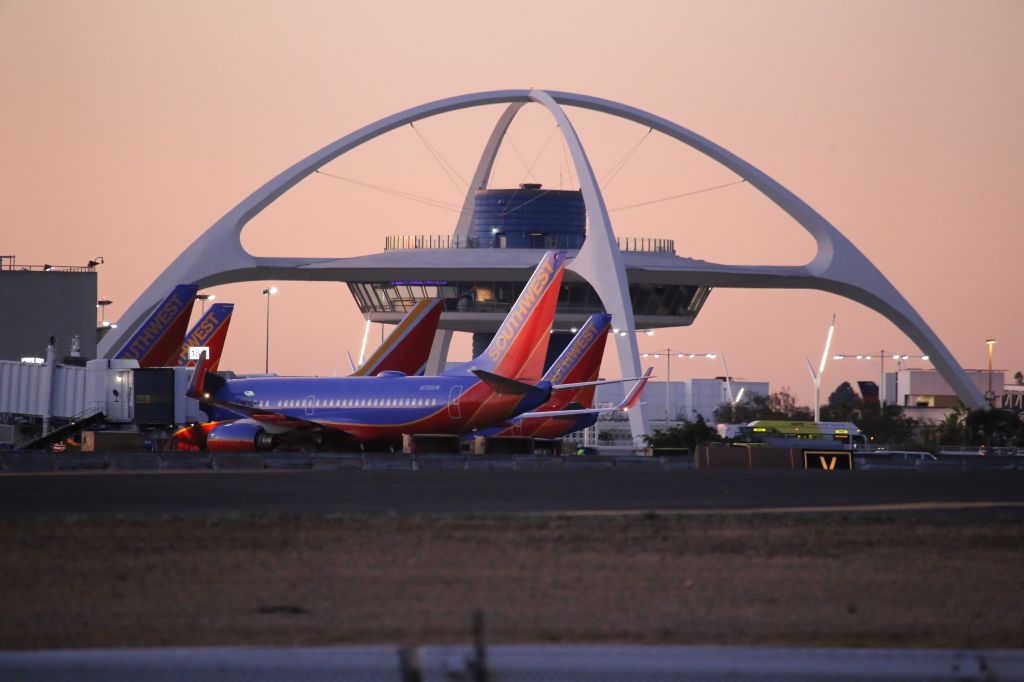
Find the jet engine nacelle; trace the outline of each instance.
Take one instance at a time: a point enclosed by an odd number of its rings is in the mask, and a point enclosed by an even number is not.
[[[274,444],[274,437],[265,431],[260,425],[249,422],[240,421],[220,424],[211,429],[207,434],[207,449],[211,451],[237,451],[270,450]]]

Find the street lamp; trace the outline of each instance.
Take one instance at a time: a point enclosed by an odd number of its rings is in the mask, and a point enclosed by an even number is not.
[[[100,320],[97,321],[97,326],[109,326],[109,323],[106,322],[105,307],[113,303],[110,299],[102,298],[97,301],[97,308],[101,310]]]
[[[201,301],[201,315],[205,316],[205,305],[207,301],[213,300],[216,298],[216,294],[198,293],[195,295],[195,299]]]
[[[876,357],[880,360],[880,373],[879,392],[880,412],[886,401],[886,394],[884,364],[887,355],[898,362],[902,360],[915,359],[920,359],[924,361],[930,361],[930,355],[914,355],[898,353],[882,349],[881,351],[858,354],[837,354],[833,355],[833,360],[853,359],[870,361]]]
[[[994,405],[995,394],[993,388],[993,347],[996,342],[996,339],[987,339],[986,343],[988,347],[988,390],[985,395],[985,399],[989,402],[991,408]]]
[[[645,358],[652,357],[658,359],[664,354],[666,361],[666,427],[670,420],[671,408],[670,410],[671,394],[671,360],[673,353],[679,359],[693,359],[699,357],[709,359],[716,359],[720,355],[716,353],[693,353],[681,352],[674,349],[669,348],[651,352],[643,352],[641,356]],[[731,387],[728,370],[724,354],[721,355],[726,374],[725,378],[730,402],[732,401],[732,396]]]
[[[272,286],[262,291],[262,294],[266,296],[266,334],[265,338],[266,342],[265,349],[265,373],[269,375],[269,345],[270,323],[270,297],[278,292],[277,288]]]

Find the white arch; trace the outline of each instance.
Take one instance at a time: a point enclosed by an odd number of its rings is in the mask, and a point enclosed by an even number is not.
[[[175,284],[189,282],[203,286],[238,281],[287,278],[289,268],[330,259],[257,258],[241,246],[240,233],[246,223],[303,178],[344,153],[384,133],[411,122],[450,111],[489,104],[539,102],[552,109],[552,105],[575,106],[595,110],[645,125],[687,144],[737,173],[790,215],[815,238],[818,250],[814,259],[804,267],[772,266],[747,267],[709,264],[660,271],[666,282],[678,282],[700,274],[717,286],[750,287],[814,288],[836,293],[866,305],[886,316],[930,356],[934,365],[966,404],[972,407],[985,407],[985,401],[940,339],[878,269],[832,225],[798,197],[752,165],[696,133],[662,118],[620,103],[579,94],[551,91],[506,90],[470,94],[436,101],[400,112],[357,130],[301,160],[259,188],[201,235],[151,284],[121,318],[118,330],[103,337],[97,353],[107,355],[135,329],[148,310]],[[585,256],[580,266],[586,263],[590,234],[580,253]],[[589,212],[596,206],[593,199],[586,204]],[[308,275],[295,274],[295,279],[306,279]],[[574,157],[578,172],[581,161]]]

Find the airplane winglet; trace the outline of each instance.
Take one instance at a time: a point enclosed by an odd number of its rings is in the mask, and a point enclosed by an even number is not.
[[[620,405],[620,407],[623,411],[627,411],[638,404],[639,399],[653,371],[653,367],[649,367],[629,392]]]

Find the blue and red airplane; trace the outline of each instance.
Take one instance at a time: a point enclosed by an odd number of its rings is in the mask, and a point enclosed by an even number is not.
[[[373,353],[351,376],[374,376],[383,371],[401,372],[407,374],[420,374],[426,364],[442,310],[444,301],[424,299],[418,302]],[[182,428],[172,436],[172,449],[193,450],[213,449],[221,451],[238,450],[250,450],[255,446],[248,442],[239,443],[226,436],[239,428],[226,426],[246,418],[246,414],[220,407],[209,406],[211,421]],[[217,349],[210,345],[211,358],[207,367],[212,367]],[[211,441],[208,434],[216,428],[219,435]]]
[[[504,423],[519,414],[543,405],[551,397],[552,383],[542,380],[544,359],[565,264],[565,252],[547,251],[485,352],[473,360],[436,376],[408,376],[400,372],[384,371],[375,377],[226,379],[207,371],[205,359],[200,361],[186,394],[203,402],[249,415],[248,419],[212,429],[208,435],[209,446],[226,445],[262,449],[273,447],[277,436],[296,430],[316,430],[339,445],[367,443],[393,444],[400,442],[403,434],[428,433],[462,434]]]

